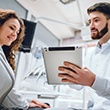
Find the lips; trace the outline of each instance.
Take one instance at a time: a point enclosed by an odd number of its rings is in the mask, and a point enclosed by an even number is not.
[[[97,32],[97,29],[91,29],[91,32]]]
[[[8,39],[12,41],[13,41],[13,37],[7,36]]]
[[[13,37],[9,36],[7,36],[8,40],[8,42],[12,43],[14,41]]]
[[[96,32],[96,30],[91,30],[91,32]]]

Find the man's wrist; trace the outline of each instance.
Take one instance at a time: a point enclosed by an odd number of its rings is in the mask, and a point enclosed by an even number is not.
[[[94,73],[91,79],[91,82],[89,86],[92,87],[93,84],[96,78],[96,75]]]

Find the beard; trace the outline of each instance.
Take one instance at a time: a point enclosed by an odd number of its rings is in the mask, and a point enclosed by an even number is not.
[[[93,40],[102,38],[107,32],[108,30],[108,23],[106,23],[106,25],[99,33],[98,29],[94,28],[90,30],[92,31],[93,30],[96,32],[91,33],[91,37]]]

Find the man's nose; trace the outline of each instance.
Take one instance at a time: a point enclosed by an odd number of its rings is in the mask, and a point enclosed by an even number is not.
[[[91,22],[90,25],[90,29],[93,29],[95,27],[93,22]]]

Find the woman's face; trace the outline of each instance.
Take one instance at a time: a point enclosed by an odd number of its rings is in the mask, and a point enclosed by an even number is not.
[[[4,24],[0,26],[0,44],[1,46],[4,45],[10,46],[12,42],[16,40],[17,38],[17,36],[19,32],[20,28],[20,24],[18,20],[14,18],[12,18],[8,19],[8,20],[4,22]]]

